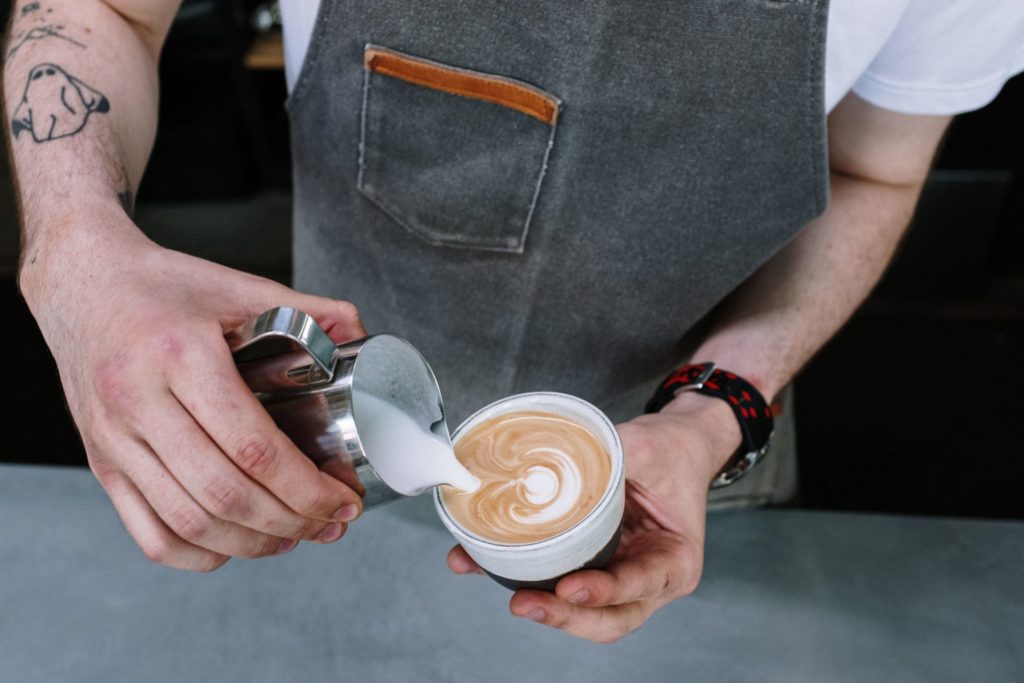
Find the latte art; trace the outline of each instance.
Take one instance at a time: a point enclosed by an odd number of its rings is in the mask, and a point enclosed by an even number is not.
[[[578,523],[597,505],[606,490],[611,474],[611,459],[603,445],[585,428],[557,414],[537,411],[520,411],[497,416],[477,426],[459,438],[455,446],[456,458],[482,482],[475,493],[462,493],[446,486],[443,491],[444,503],[452,517],[469,532],[492,541],[515,544],[535,542],[556,535]]]

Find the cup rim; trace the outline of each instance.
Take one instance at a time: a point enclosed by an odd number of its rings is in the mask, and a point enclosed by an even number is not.
[[[594,520],[599,518],[599,513],[613,503],[616,489],[624,467],[623,457],[616,458],[609,452],[612,468],[606,488],[601,498],[591,511],[575,524],[553,536],[537,541],[516,544],[510,543],[501,543],[483,538],[463,529],[451,516],[444,502],[440,486],[434,488],[435,506],[443,523],[450,532],[460,540],[469,540],[477,547],[494,552],[521,552],[525,549],[542,549],[558,543],[562,537]],[[470,424],[481,414],[505,403],[530,397],[548,397],[574,402],[591,411],[608,429],[612,437],[612,445],[621,455],[622,449],[620,437],[614,425],[604,412],[586,400],[566,393],[547,391],[536,391],[516,394],[502,398],[480,408],[464,420],[452,434],[453,445],[466,426]]]

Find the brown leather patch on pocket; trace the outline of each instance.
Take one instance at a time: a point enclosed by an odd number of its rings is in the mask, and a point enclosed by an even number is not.
[[[425,87],[464,97],[491,102],[520,112],[553,126],[557,120],[560,102],[553,96],[527,84],[511,79],[449,66],[425,59],[414,57],[374,45],[367,45],[364,55],[364,65],[369,72],[385,75]]]

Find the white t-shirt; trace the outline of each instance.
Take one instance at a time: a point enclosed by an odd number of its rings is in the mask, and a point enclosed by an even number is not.
[[[830,0],[826,49],[825,102],[829,111],[851,90],[878,107],[911,114],[954,114],[980,108],[991,101],[1009,78],[1024,69],[1024,0]],[[321,0],[284,0],[280,3],[284,33],[287,79],[289,90],[294,85],[310,39]]]

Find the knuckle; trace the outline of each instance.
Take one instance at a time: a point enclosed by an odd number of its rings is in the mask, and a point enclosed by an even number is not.
[[[277,467],[279,458],[279,450],[272,439],[263,434],[256,433],[249,435],[242,439],[235,451],[235,457],[236,461],[243,471],[252,476],[258,478],[273,475]]]
[[[88,463],[95,476],[101,483],[105,483],[111,478],[124,471],[126,462],[125,446],[119,440],[123,442],[125,437],[114,430],[105,426],[98,426],[94,429],[90,429],[88,436],[85,429],[81,430]]]
[[[266,517],[262,523],[254,527],[265,533],[284,538],[290,538],[312,540],[325,528],[328,522],[306,518],[293,512],[287,512],[270,517]]]
[[[170,516],[169,525],[181,539],[194,544],[201,542],[206,536],[210,529],[211,521],[209,516],[196,505],[186,505],[176,509]]]
[[[91,448],[87,450],[87,457],[89,466],[97,480],[104,489],[109,492],[115,491],[121,488],[123,477],[110,463],[107,459],[95,453]]]
[[[680,580],[677,595],[679,597],[692,594],[697,590],[702,577],[702,572],[699,570],[689,572]]]
[[[171,565],[174,554],[174,545],[165,535],[159,535],[139,541],[140,548],[145,556],[151,561],[157,564],[164,565]]]
[[[555,628],[562,629],[566,629],[570,624],[570,620],[567,614],[558,614],[560,613],[552,614],[549,611],[549,615],[545,622],[545,623]]]
[[[627,634],[630,630],[623,620],[621,614],[616,614],[614,617],[605,612],[604,618],[600,621],[595,634],[590,638],[599,644],[611,644],[617,642]]]
[[[258,551],[259,553],[258,557],[264,557],[276,555],[281,544],[284,539],[276,536],[267,536],[265,540],[261,543]]]
[[[209,553],[206,563],[200,565],[196,567],[196,571],[202,573],[209,573],[218,569],[228,562],[230,557],[213,553]]]
[[[289,534],[290,537],[300,538],[308,541],[312,541],[316,540],[321,532],[328,526],[328,522],[310,520],[309,522],[305,524],[293,534]]]
[[[298,499],[295,501],[296,511],[307,516],[313,516],[318,514],[327,508],[327,498],[324,485],[318,481],[316,486],[303,487]]]
[[[248,559],[252,559],[270,556],[276,554],[276,551],[282,539],[269,536],[261,536],[259,539],[255,540],[240,552],[238,556]]]
[[[610,644],[621,640],[638,628],[644,622],[632,623],[632,624],[625,620],[621,620],[613,625],[608,636]]]
[[[134,405],[138,392],[137,385],[131,376],[129,360],[124,352],[117,352],[100,362],[94,370],[92,379],[94,391],[102,403],[113,407],[119,410],[126,410]]]
[[[677,598],[689,595],[696,591],[702,577],[702,558],[691,556],[682,552],[665,578],[664,592],[673,598]]]
[[[227,477],[216,477],[204,486],[205,506],[214,516],[223,519],[244,519],[249,516],[251,509],[241,485]]]
[[[359,320],[359,312],[357,306],[349,301],[340,300],[336,302],[336,311],[342,320],[351,321],[355,321]]]
[[[100,457],[106,457],[106,453],[111,450],[113,445],[123,438],[124,426],[116,421],[110,411],[103,406],[98,406],[96,410],[86,419],[82,423],[82,434],[83,442],[88,450],[95,452]]]
[[[609,633],[602,633],[591,638],[592,641],[598,644],[607,645],[613,644],[621,639],[626,634],[619,634],[613,632]]]
[[[177,360],[183,355],[185,347],[183,340],[176,334],[170,333],[163,329],[157,331],[151,332],[145,335],[145,343],[147,350],[151,356],[159,361],[167,362]]]

